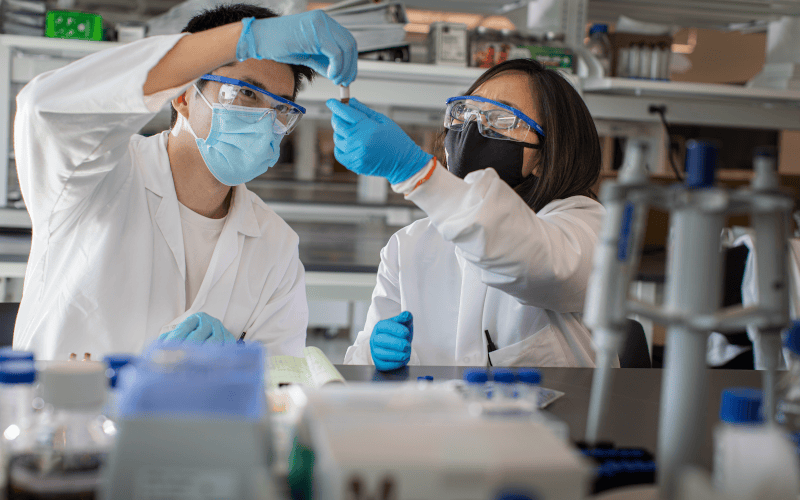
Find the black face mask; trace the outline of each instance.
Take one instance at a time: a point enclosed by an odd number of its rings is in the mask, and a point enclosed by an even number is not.
[[[522,177],[523,152],[525,148],[539,149],[540,145],[506,140],[487,138],[480,134],[477,123],[471,120],[462,131],[447,130],[444,144],[447,154],[448,171],[461,178],[472,172],[490,167],[497,171],[499,177],[513,188],[519,185],[529,177]]]

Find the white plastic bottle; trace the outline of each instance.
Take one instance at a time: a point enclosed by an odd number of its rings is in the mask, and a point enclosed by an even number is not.
[[[788,352],[788,369],[777,388],[778,402],[776,408],[776,422],[782,427],[795,447],[800,450],[800,321],[795,321],[785,334],[784,346]]]
[[[112,355],[108,355],[104,357],[104,362],[107,366],[106,374],[108,379],[109,389],[107,400],[103,413],[105,416],[113,421],[117,419],[117,408],[118,402],[117,385],[119,372],[122,368],[131,363],[135,360],[135,356],[131,354],[116,354]]]
[[[486,369],[476,368],[468,368],[463,371],[462,375],[463,379],[466,384],[466,394],[468,399],[478,402],[482,402],[486,400],[488,396],[488,373]]]
[[[36,377],[35,363],[27,359],[26,361],[9,361],[0,363],[0,436],[3,452],[17,451],[30,448],[32,441],[33,412],[34,384]]]
[[[603,68],[604,73],[604,77],[611,77],[611,53],[612,49],[608,34],[608,26],[605,24],[593,24],[589,30],[589,40],[587,44],[587,48],[598,60]]]
[[[732,500],[759,500],[763,498],[774,500],[796,500],[800,489],[800,480],[797,473],[797,455],[779,430],[772,426],[764,425],[762,410],[762,391],[752,388],[731,388],[723,391],[720,413],[720,423],[714,431],[714,485],[717,492],[724,498]]]
[[[493,383],[493,397],[496,399],[513,399],[516,397],[515,390],[515,385],[516,377],[512,369],[504,368],[493,368],[491,371]]]

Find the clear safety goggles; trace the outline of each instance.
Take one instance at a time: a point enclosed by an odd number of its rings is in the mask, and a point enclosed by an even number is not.
[[[282,135],[287,135],[292,132],[306,111],[302,106],[244,81],[216,75],[206,74],[199,79],[220,83],[217,101],[224,109],[252,112],[252,118],[255,123],[270,115],[274,115],[275,125],[275,132]]]
[[[460,131],[472,120],[477,122],[479,133],[485,137],[489,138],[522,142],[530,144],[534,134],[544,138],[545,133],[539,124],[519,110],[499,102],[478,96],[458,96],[447,99],[444,125],[448,130]]]

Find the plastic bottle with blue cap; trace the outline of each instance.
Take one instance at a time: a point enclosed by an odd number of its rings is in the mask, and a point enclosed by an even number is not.
[[[763,419],[762,408],[763,394],[761,390],[748,387],[737,387],[724,389],[721,396],[719,415],[720,422],[714,430],[714,478],[717,489],[723,489],[730,479],[725,471],[729,468],[729,464],[736,461],[736,455],[740,447],[737,442],[744,435],[750,434],[759,428],[763,427]]]
[[[794,321],[789,329],[785,332],[784,345],[787,356],[788,369],[778,385],[778,402],[776,408],[776,421],[785,431],[796,448],[800,451],[800,321]]]
[[[521,368],[517,370],[517,382],[515,390],[519,398],[532,402],[538,408],[539,392],[539,386],[541,382],[541,375],[540,371],[534,368]]]
[[[0,438],[2,442],[3,452],[18,451],[29,449],[32,442],[32,434],[29,430],[33,427],[34,417],[33,410],[34,384],[36,377],[35,363],[31,360],[27,359],[22,361],[12,361],[0,362]]]
[[[773,500],[795,500],[800,492],[800,477],[798,473],[798,456],[794,448],[779,429],[772,425],[765,425],[763,414],[763,394],[761,390],[748,387],[724,389],[720,409],[720,422],[714,432],[713,485],[721,498],[754,499],[769,498]]]
[[[42,498],[43,488],[51,498],[96,498],[101,484],[101,474],[108,452],[114,444],[115,431],[101,416],[107,390],[106,366],[102,363],[90,361],[83,362],[55,361],[44,366],[36,375],[41,385],[42,396],[46,404],[42,412],[36,419],[30,433],[36,437],[31,449],[12,453],[8,462],[8,478],[10,498]]]
[[[24,360],[34,361],[34,353],[29,351],[23,351],[15,350],[9,347],[4,348],[0,348],[0,362],[11,361],[26,361]]]
[[[483,368],[465,368],[462,374],[463,381],[466,383],[466,393],[468,398],[477,401],[487,400],[489,394],[489,390],[488,383],[489,377],[487,369]]]
[[[515,384],[516,380],[516,376],[512,370],[507,368],[493,368],[491,371],[493,383],[493,397],[509,399],[516,399],[516,389]]]
[[[107,366],[106,375],[108,379],[109,387],[109,391],[106,405],[103,413],[108,418],[112,420],[116,420],[117,415],[118,397],[117,386],[119,378],[119,373],[122,368],[134,362],[136,358],[133,354],[112,354],[104,357],[104,361]]]

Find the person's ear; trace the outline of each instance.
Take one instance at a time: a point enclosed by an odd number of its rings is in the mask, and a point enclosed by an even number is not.
[[[171,102],[173,108],[185,118],[188,118],[188,103],[187,98],[189,90],[187,89],[184,93],[174,98]]]

